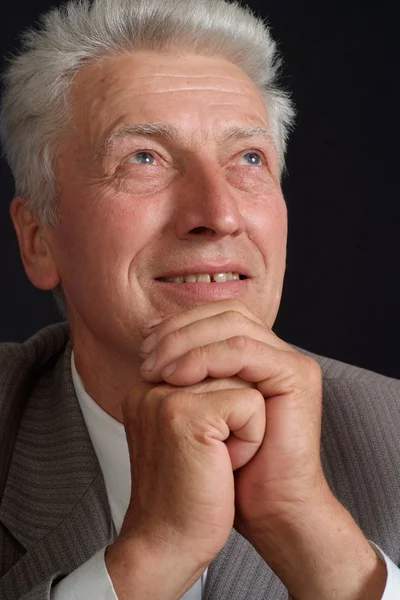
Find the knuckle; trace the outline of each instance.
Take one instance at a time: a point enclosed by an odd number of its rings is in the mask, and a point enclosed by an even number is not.
[[[239,313],[242,314],[242,315],[247,313],[249,311],[248,310],[245,304],[242,302],[236,299],[232,301],[232,307],[234,311]]]
[[[227,324],[228,325],[232,326],[233,325],[244,325],[247,320],[247,319],[244,314],[239,310],[235,310],[234,307],[223,313],[223,317]]]
[[[223,301],[228,311],[230,310],[242,312],[244,308],[244,304],[240,301],[236,299],[228,299]]]
[[[187,358],[197,364],[199,362],[203,362],[203,360],[208,358],[212,351],[212,349],[211,345],[206,345],[208,346],[200,346],[196,348],[191,349],[187,354]]]
[[[184,343],[184,334],[181,329],[177,329],[166,334],[160,341],[158,345],[160,355],[175,355],[177,351],[181,349]]]
[[[303,367],[308,376],[312,380],[319,380],[322,376],[322,372],[319,364],[311,357],[302,355],[303,363],[304,367]]]
[[[179,366],[185,370],[193,366],[193,364],[202,363],[208,357],[210,350],[207,346],[189,349],[179,353],[175,352],[174,355],[179,362]]]
[[[245,392],[246,396],[250,402],[252,402],[255,404],[259,404],[263,406],[265,405],[265,400],[263,396],[259,390],[254,388],[247,388]]]
[[[157,385],[148,390],[144,396],[143,399],[144,404],[156,403],[164,399],[170,392],[169,387],[162,385]]]
[[[230,314],[230,318],[235,319],[235,318],[241,323],[246,324],[250,320],[256,322],[264,327],[265,327],[265,323],[251,310],[242,302],[238,300],[227,300],[226,305],[227,309],[224,314]]]
[[[242,351],[246,350],[249,346],[250,341],[248,337],[243,335],[238,335],[240,336],[235,336],[231,338],[228,338],[227,342],[228,346],[229,347],[234,350],[241,351]]]
[[[185,412],[185,408],[187,404],[187,393],[180,391],[175,391],[166,395],[160,405],[160,411],[162,420],[171,424],[175,424],[180,421],[181,421],[182,417]]]
[[[322,372],[319,364],[312,358],[295,351],[294,350],[293,355],[294,363],[292,369],[295,376],[297,372],[297,380],[300,375],[301,387],[306,391],[310,391],[311,389],[318,390],[322,389]]]

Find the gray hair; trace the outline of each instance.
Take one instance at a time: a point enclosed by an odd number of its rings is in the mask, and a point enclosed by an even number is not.
[[[278,87],[276,81],[281,62],[267,26],[246,7],[222,0],[73,0],[64,6],[51,10],[42,17],[40,28],[28,30],[22,37],[22,52],[12,59],[4,75],[5,90],[2,99],[0,132],[3,149],[15,179],[16,193],[24,198],[28,208],[35,212],[43,225],[56,225],[58,220],[57,206],[58,196],[54,167],[61,131],[68,127],[70,120],[68,101],[70,85],[77,72],[86,65],[109,55],[145,49],[159,50],[182,49],[205,55],[223,57],[242,69],[259,88],[269,111],[271,134],[275,141],[282,170],[287,137],[292,123],[294,112],[288,95]]]
[[[294,111],[288,94],[278,86],[277,81],[281,62],[268,28],[262,20],[255,17],[249,8],[223,0],[92,0],[72,0],[65,5],[51,10],[42,16],[40,27],[28,30],[23,36],[21,53],[11,59],[3,77],[5,86],[0,111],[0,135],[4,151],[15,180],[16,194],[24,198],[27,207],[36,214],[43,225],[54,226],[58,223],[58,192],[55,174],[55,161],[62,131],[70,125],[69,92],[72,81],[81,68],[107,56],[140,50],[182,50],[205,55],[225,58],[243,70],[257,86],[266,104],[269,114],[271,134],[277,149],[281,171],[283,170],[287,138],[293,121]],[[67,317],[67,307],[61,284],[53,292],[57,305],[63,315]]]

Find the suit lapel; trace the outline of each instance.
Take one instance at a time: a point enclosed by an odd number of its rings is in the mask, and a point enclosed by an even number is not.
[[[96,552],[111,542],[115,536],[102,474],[88,434],[74,390],[70,368],[71,348],[69,344],[54,364],[46,365],[31,392],[24,411],[16,440],[0,510],[0,520],[11,534],[27,552],[5,577],[11,579],[13,590],[17,584],[20,592],[30,589],[45,578],[64,576],[87,560]]]

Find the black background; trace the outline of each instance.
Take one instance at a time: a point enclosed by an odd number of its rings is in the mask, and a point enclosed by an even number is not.
[[[398,198],[398,176],[399,103],[398,88],[400,46],[395,2],[320,2],[292,0],[271,0],[267,2],[250,1],[249,5],[268,20],[285,60],[284,83],[291,91],[298,110],[296,129],[289,144],[284,190],[288,205],[290,226],[287,275],[281,309],[275,329],[283,339],[311,350],[395,377],[400,377],[400,359],[396,345],[400,327],[398,272],[400,209]],[[1,185],[0,220],[0,341],[23,339],[43,326],[60,319],[50,294],[35,289],[25,278],[8,212],[13,190],[12,178],[3,160],[0,165]],[[12,4],[1,9],[0,49],[3,56],[16,50],[18,32],[37,20],[39,14],[58,2],[14,0]]]

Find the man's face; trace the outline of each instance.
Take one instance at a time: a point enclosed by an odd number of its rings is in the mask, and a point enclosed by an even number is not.
[[[61,222],[52,232],[52,246],[58,271],[69,306],[71,326],[74,337],[92,335],[115,352],[137,352],[140,328],[156,318],[219,299],[235,298],[243,302],[269,326],[273,325],[279,305],[284,272],[287,227],[286,209],[281,190],[276,149],[268,135],[269,123],[267,111],[258,90],[242,71],[222,58],[142,52],[105,59],[102,63],[84,68],[74,81],[72,93],[73,126],[64,137],[57,167]],[[239,273],[244,279],[223,283],[175,283],[164,280],[168,278],[219,273]]]

